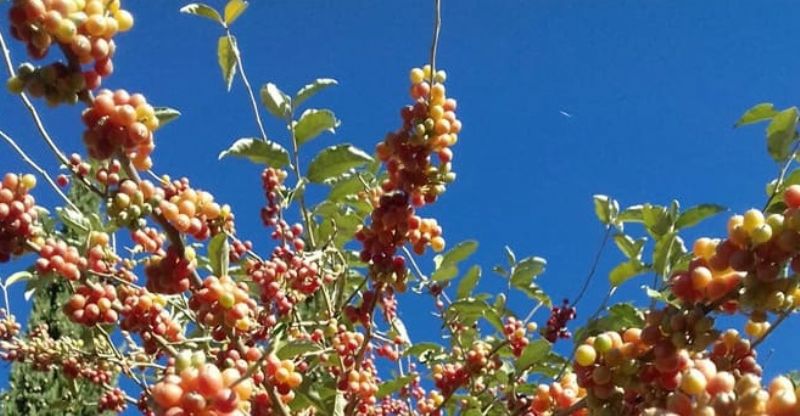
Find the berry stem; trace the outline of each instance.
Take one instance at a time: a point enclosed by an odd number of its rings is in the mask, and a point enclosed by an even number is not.
[[[605,247],[607,243],[611,233],[611,226],[606,226],[606,230],[604,234],[600,245],[596,253],[589,272],[584,280],[583,286],[582,287],[578,294],[574,299],[571,305],[573,307],[577,306],[579,302],[585,294],[590,284],[592,279],[595,274],[601,258]]]
[[[253,89],[246,74],[238,45],[234,37],[233,37],[229,27],[225,27],[226,36],[230,44],[244,85],[249,95],[250,101],[257,125],[260,131],[262,139],[267,143],[268,139],[260,114],[258,103]]]
[[[0,136],[19,154],[21,158],[35,170],[42,175],[60,197],[65,201],[68,206],[77,212],[80,211],[76,205],[66,196],[48,173],[28,156],[18,145],[13,139],[0,129]]]

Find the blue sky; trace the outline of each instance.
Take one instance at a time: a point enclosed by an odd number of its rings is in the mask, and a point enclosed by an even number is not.
[[[645,202],[666,204],[675,197],[685,206],[714,201],[740,213],[765,201],[764,185],[778,170],[766,154],[762,127],[731,128],[743,111],[757,102],[771,101],[781,108],[795,104],[800,56],[795,52],[800,5],[792,1],[527,1],[444,0],[439,65],[448,71],[448,93],[459,100],[459,118],[465,123],[453,160],[458,180],[435,206],[423,212],[438,218],[450,244],[473,237],[481,242],[480,250],[471,260],[484,265],[483,290],[498,289],[501,281],[487,270],[503,260],[502,246],[508,244],[519,254],[547,257],[549,267],[539,282],[557,299],[574,296],[582,283],[603,232],[592,210],[592,194],[607,193],[626,205]],[[341,84],[316,98],[312,105],[331,107],[343,122],[335,136],[326,135],[307,147],[306,157],[325,146],[344,140],[371,151],[385,133],[399,126],[399,109],[407,103],[408,69],[426,63],[430,40],[432,7],[429,1],[415,0],[401,2],[256,0],[235,25],[250,81],[257,87],[270,81],[291,92],[317,77],[335,77]],[[265,253],[271,246],[257,216],[262,201],[258,167],[241,161],[217,161],[217,154],[237,138],[258,135],[241,82],[226,93],[214,55],[219,31],[210,21],[177,13],[182,2],[129,2],[125,5],[137,16],[135,29],[119,37],[114,73],[106,85],[144,92],[152,103],[178,108],[184,116],[156,134],[155,171],[190,177],[193,183],[235,207],[239,231]],[[16,98],[0,98],[0,126],[52,171],[57,168]],[[791,320],[761,347],[768,375],[789,369],[794,360],[786,358],[800,338]],[[43,110],[46,124],[67,151],[81,151],[79,108]],[[403,296],[400,309],[414,339],[425,339],[438,329],[427,313],[431,299]],[[610,245],[588,294],[579,308],[579,319],[590,315],[608,288],[606,274],[623,257]],[[725,215],[688,232],[687,237],[722,235]],[[650,280],[641,278],[621,290],[614,300],[642,299],[639,286]],[[0,159],[3,170],[29,170],[4,147]],[[264,112],[270,138],[286,142],[285,130]],[[15,313],[25,310],[20,288],[13,288]],[[56,202],[44,185],[37,190],[43,201]],[[520,312],[532,307],[525,299],[511,299]],[[13,44],[15,63],[23,59],[22,49]]]

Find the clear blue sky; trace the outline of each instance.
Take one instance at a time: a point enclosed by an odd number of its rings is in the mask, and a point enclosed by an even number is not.
[[[424,212],[439,218],[450,244],[472,237],[481,241],[480,252],[471,259],[484,265],[483,290],[497,289],[501,281],[487,270],[503,260],[502,247],[507,243],[520,255],[538,255],[548,259],[548,269],[539,282],[557,299],[576,295],[603,233],[592,210],[592,194],[611,194],[624,205],[643,202],[668,203],[674,197],[685,206],[714,201],[739,212],[764,203],[764,184],[777,173],[765,150],[762,126],[733,130],[733,122],[752,104],[771,100],[781,107],[797,104],[799,5],[793,1],[528,1],[444,0],[439,65],[449,71],[448,92],[459,100],[459,117],[465,123],[453,161],[459,178],[435,207]],[[344,140],[370,150],[385,133],[399,126],[398,110],[407,103],[408,70],[427,61],[431,27],[431,1],[255,1],[235,26],[250,79],[256,86],[271,81],[292,92],[315,77],[335,77],[341,85],[320,95],[313,104],[331,107],[344,122],[335,136],[327,135],[308,146],[307,152]],[[217,161],[217,153],[238,138],[257,134],[243,86],[236,80],[231,94],[225,91],[214,54],[219,31],[210,21],[177,13],[183,2],[127,2],[137,19],[133,31],[119,37],[114,73],[106,85],[144,92],[152,103],[179,108],[184,116],[156,134],[155,170],[160,173],[191,176],[192,182],[234,206],[240,232],[265,253],[271,246],[257,216],[262,199],[258,167],[242,161]],[[0,126],[47,166],[56,169],[16,98],[0,98]],[[796,322],[788,322],[761,348],[763,357],[775,350],[765,366],[769,375],[787,369],[797,361],[789,358],[799,340]],[[44,111],[46,123],[66,150],[81,151],[79,108]],[[432,300],[404,295],[400,309],[415,340],[426,339],[438,329],[427,312]],[[579,317],[588,317],[607,289],[606,274],[622,257],[612,245],[604,255],[597,278],[579,309]],[[725,230],[722,216],[687,234],[691,238],[704,234],[719,236]],[[13,171],[29,170],[2,146],[0,166]],[[631,282],[614,299],[642,298],[639,286],[649,279]],[[274,140],[286,140],[282,126],[268,117],[267,131]],[[14,288],[14,312],[24,311],[20,288]],[[517,297],[511,301],[522,312],[532,305]],[[43,185],[37,191],[46,201],[55,201]],[[17,44],[13,47],[16,63],[24,56]]]

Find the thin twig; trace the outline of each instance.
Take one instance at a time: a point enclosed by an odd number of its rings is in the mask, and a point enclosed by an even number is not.
[[[600,245],[596,253],[590,270],[585,279],[582,287],[578,294],[573,301],[571,306],[574,307],[578,304],[586,292],[596,271],[603,252],[611,233],[611,226],[607,226]]]
[[[246,74],[243,64],[240,51],[238,45],[229,28],[226,27],[226,35],[234,53],[234,56],[244,85],[249,95],[251,104],[255,119],[261,134],[262,139],[266,142],[268,139],[260,114],[259,108],[255,94]]]
[[[783,321],[787,319],[790,314],[792,313],[792,309],[789,309],[781,315],[779,317],[767,330],[763,335],[752,343],[751,349],[755,349],[759,345],[780,325]]]
[[[436,64],[436,59],[441,28],[442,23],[441,14],[441,0],[434,0],[434,24],[433,33],[430,51],[431,80],[431,85],[435,84]]]
[[[20,156],[23,160],[41,175],[42,175],[55,191],[66,203],[71,208],[78,212],[80,210],[74,204],[63,192],[48,173],[27,155],[18,145],[13,139],[0,129],[0,135]]]

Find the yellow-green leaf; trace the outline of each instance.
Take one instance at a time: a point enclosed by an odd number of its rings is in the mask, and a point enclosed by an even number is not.
[[[241,0],[229,0],[224,9],[224,20],[227,25],[231,25],[247,8],[249,5],[247,1]]]
[[[204,17],[221,24],[225,23],[217,10],[210,6],[206,4],[200,3],[191,3],[181,8],[180,12]]]
[[[236,71],[236,61],[237,63],[233,42],[235,42],[235,38],[224,35],[218,39],[218,48],[217,52],[219,65],[221,69],[224,81],[225,81],[227,90],[230,91]]]

